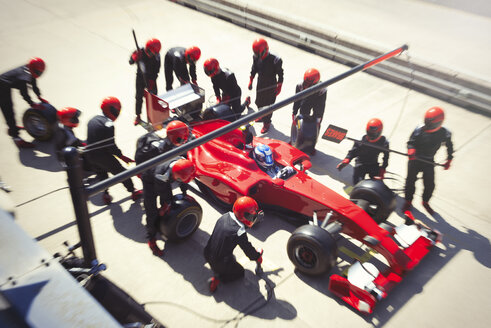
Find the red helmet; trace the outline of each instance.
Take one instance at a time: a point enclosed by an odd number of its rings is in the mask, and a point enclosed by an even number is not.
[[[32,57],[34,58],[31,58],[27,66],[31,74],[34,78],[39,78],[37,77],[41,76],[45,69],[45,63],[42,59],[37,57]]]
[[[216,75],[220,72],[220,68],[219,63],[215,58],[208,58],[204,63],[204,71],[206,75],[210,77],[214,77]]]
[[[200,50],[197,46],[193,46],[188,48],[185,50],[185,57],[187,62],[194,62],[198,61],[201,55],[201,51]]]
[[[267,42],[262,38],[258,38],[253,42],[253,46],[252,46],[254,54],[255,54],[262,59],[263,59],[268,55],[269,49]]]
[[[170,122],[167,126],[166,130],[167,136],[173,145],[177,146],[181,145],[187,142],[189,134],[189,129],[187,125],[183,122],[178,120],[175,120]]]
[[[145,50],[148,55],[156,55],[160,52],[161,48],[161,44],[159,40],[155,38],[152,38],[147,41],[145,46]]]
[[[381,137],[383,129],[383,124],[381,120],[377,118],[372,118],[374,119],[369,120],[366,127],[367,138],[369,142],[374,142],[378,141]]]
[[[196,169],[195,165],[189,160],[187,159],[180,159],[176,161],[172,167],[172,176],[174,180],[176,180],[180,181],[184,183],[188,183],[195,177]]]
[[[248,227],[252,227],[258,219],[262,219],[263,215],[263,211],[259,210],[257,202],[252,198],[248,196],[242,196],[236,200],[233,206],[233,212],[237,219]]]
[[[60,122],[64,125],[68,127],[76,127],[79,125],[79,121],[78,117],[81,115],[81,111],[71,107],[65,107],[57,112],[57,115]]]
[[[429,133],[435,132],[436,131],[440,129],[444,119],[444,110],[439,107],[432,107],[426,111],[424,119],[425,125],[425,131]]]
[[[113,121],[115,121],[118,117],[120,113],[121,109],[121,104],[119,100],[115,97],[108,97],[104,98],[101,104],[101,108],[105,116],[109,118]]]
[[[304,88],[307,88],[319,82],[320,78],[320,74],[318,70],[314,68],[309,68],[304,74],[304,79],[303,84]]]

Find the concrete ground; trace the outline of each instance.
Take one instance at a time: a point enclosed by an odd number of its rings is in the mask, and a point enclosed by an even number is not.
[[[419,204],[423,185],[418,182],[415,200],[415,215],[444,234],[443,241],[376,309],[372,316],[362,316],[334,297],[328,290],[328,277],[308,277],[296,272],[286,253],[286,243],[295,226],[270,212],[262,223],[249,232],[253,244],[264,249],[265,280],[254,276],[254,265],[238,250],[236,254],[247,270],[244,281],[221,286],[213,296],[208,292],[206,280],[212,275],[202,256],[202,250],[221,212],[199,194],[195,195],[205,213],[198,231],[186,243],[165,245],[165,256],[161,259],[153,256],[146,245],[143,206],[141,202],[132,202],[122,184],[111,187],[114,203],[104,207],[99,194],[90,199],[89,208],[98,258],[109,266],[105,274],[145,306],[148,311],[168,327],[227,327],[231,326],[254,327],[383,327],[460,327],[471,323],[474,328],[488,326],[491,285],[491,221],[488,191],[491,179],[487,172],[491,164],[490,150],[491,122],[489,118],[362,73],[358,73],[330,87],[322,131],[331,123],[348,129],[350,137],[361,138],[367,120],[373,117],[382,119],[393,149],[405,152],[405,143],[414,127],[422,122],[424,111],[435,104],[446,110],[445,126],[453,132],[455,158],[449,171],[436,168],[436,189],[431,202],[437,213],[430,217]],[[72,106],[84,111],[76,135],[85,139],[87,121],[99,112],[100,101],[107,96],[117,96],[123,104],[121,116],[116,122],[116,140],[125,155],[133,157],[136,139],[145,131],[132,125],[134,114],[134,68],[127,61],[134,47],[131,30],[135,29],[141,43],[151,37],[160,38],[164,51],[171,47],[197,45],[203,50],[198,66],[198,84],[206,90],[207,98],[213,95],[211,83],[200,68],[205,59],[214,57],[234,72],[245,97],[251,62],[251,44],[258,34],[168,1],[157,0],[135,1],[76,1],[42,0],[37,2],[0,0],[0,41],[3,45],[0,66],[1,73],[22,64],[31,56],[43,57],[48,66],[39,83],[43,96],[58,108]],[[78,238],[70,196],[67,187],[66,174],[53,155],[53,145],[37,141],[35,150],[18,150],[6,133],[0,133],[0,176],[14,191],[8,195],[15,207],[17,223],[51,253],[64,251],[63,240],[75,244]],[[291,96],[307,67],[319,68],[323,80],[335,76],[349,68],[274,40],[268,40],[271,51],[280,55],[284,61],[285,79],[280,99]],[[352,145],[347,140],[338,145],[319,139],[317,155],[312,158],[311,176],[340,193],[351,180],[351,166],[338,173],[335,167]],[[460,41],[464,43],[472,59],[468,63],[484,68],[476,71],[489,80],[487,52],[480,47],[489,45],[489,35],[484,34],[481,23],[489,24],[489,16],[480,16],[464,12],[466,30],[472,30],[475,40],[455,35],[455,51],[461,50]],[[265,136],[283,140],[289,140],[291,107],[279,109],[273,116],[273,128]],[[395,179],[387,182],[394,188],[403,188],[407,158],[392,154],[388,169]],[[419,1],[397,1],[402,5],[410,6],[416,15],[435,9],[434,20],[445,19],[449,9]],[[27,103],[14,92],[14,103],[19,124]],[[454,57],[449,50],[436,58],[439,64]],[[389,218],[393,223],[402,223],[401,214],[399,210]],[[394,48],[408,41],[394,34]],[[428,39],[429,30],[448,35],[436,27],[428,29],[420,38]],[[441,163],[446,157],[442,148],[435,159]],[[164,90],[163,71],[157,82],[160,90]],[[428,52],[433,43],[428,42],[420,47]],[[268,298],[266,284],[275,288]],[[349,12],[368,10],[354,7]],[[22,132],[24,139],[32,139]]]

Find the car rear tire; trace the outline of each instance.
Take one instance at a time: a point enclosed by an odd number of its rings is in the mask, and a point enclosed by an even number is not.
[[[287,246],[288,257],[299,271],[308,275],[321,275],[329,272],[336,263],[338,255],[338,248],[335,240],[331,233],[318,226],[310,225],[303,225],[295,230],[289,238]]]
[[[182,241],[188,238],[196,231],[200,224],[202,219],[202,208],[191,196],[179,194],[179,195],[174,196],[170,210],[164,217],[160,218],[160,231],[169,241],[176,242]]]
[[[371,216],[378,224],[386,220],[393,211],[395,209],[396,201],[394,192],[385,185],[382,180],[367,179],[361,181],[356,184],[350,194],[350,200],[357,204]],[[363,200],[369,203],[367,204],[358,201]]]
[[[25,129],[28,133],[30,135],[37,140],[42,141],[47,141],[51,139],[54,133],[57,122],[55,117],[54,121],[50,112],[48,116],[39,110],[34,109],[30,108],[24,113],[23,118],[23,124]],[[54,111],[56,116],[56,110]]]

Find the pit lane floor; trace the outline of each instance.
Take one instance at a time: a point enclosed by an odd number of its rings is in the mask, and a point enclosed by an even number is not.
[[[489,118],[362,73],[357,74],[329,87],[322,131],[330,123],[347,128],[351,137],[361,137],[367,120],[373,117],[381,118],[393,149],[404,151],[406,141],[415,126],[421,123],[425,109],[435,105],[443,107],[446,112],[445,126],[453,132],[455,159],[449,172],[436,168],[436,189],[431,202],[437,214],[432,217],[419,205],[423,185],[418,182],[415,200],[416,217],[443,233],[443,241],[376,309],[374,315],[363,317],[332,296],[327,288],[328,276],[313,278],[296,273],[286,254],[286,242],[295,226],[270,212],[261,224],[249,232],[253,244],[264,249],[265,280],[254,276],[254,265],[237,250],[237,256],[247,269],[244,281],[221,286],[213,296],[208,292],[206,281],[212,273],[202,257],[202,250],[221,212],[199,195],[195,195],[204,210],[202,225],[189,241],[179,244],[166,244],[164,259],[154,257],[146,245],[142,202],[133,203],[122,184],[109,189],[115,200],[111,206],[104,206],[99,195],[90,198],[89,205],[98,258],[109,266],[105,274],[145,306],[147,310],[168,327],[231,327],[317,327],[324,326],[347,327],[434,327],[438,326],[459,327],[472,323],[473,327],[487,327],[490,302],[487,296],[491,290],[491,222],[488,190],[491,179],[487,173],[491,163],[489,140],[491,133]],[[134,46],[130,28],[135,28],[141,44],[153,36],[162,41],[164,51],[173,46],[199,45],[203,53],[197,68],[199,85],[204,88],[208,98],[213,95],[210,79],[203,74],[202,63],[209,57],[216,57],[223,66],[234,71],[244,96],[248,95],[247,85],[251,61],[251,44],[258,34],[167,1],[125,1],[83,2],[51,0],[38,2],[1,0],[0,40],[3,44],[0,67],[3,72],[22,64],[31,56],[43,57],[48,67],[38,82],[44,97],[58,108],[72,106],[84,111],[76,135],[85,139],[87,121],[99,112],[100,101],[107,96],[117,96],[123,104],[123,110],[116,124],[116,140],[125,155],[133,157],[137,137],[144,133],[143,128],[133,126],[135,68],[126,62]],[[17,222],[50,253],[64,252],[63,241],[78,242],[71,199],[67,190],[58,191],[36,200],[28,201],[67,185],[65,173],[54,157],[52,144],[36,142],[36,150],[18,150],[6,133],[1,133],[0,177],[14,189],[9,195],[15,208]],[[346,71],[347,67],[268,38],[271,51],[282,56],[286,79],[279,100],[291,95],[308,67],[318,67],[324,80]],[[348,140],[336,145],[320,139],[310,175],[340,193],[351,180],[351,166],[339,172],[334,168],[352,145]],[[284,107],[273,114],[273,127],[266,136],[283,140],[289,140],[291,107]],[[392,154],[388,169],[396,180],[387,180],[390,187],[403,188],[407,158]],[[13,95],[18,123],[27,105],[15,90]],[[477,43],[470,51],[474,60],[488,64]],[[165,87],[163,68],[157,82],[161,92]],[[399,210],[390,217],[391,222],[402,223]],[[437,154],[437,161],[443,161],[446,153],[443,149]],[[269,299],[266,285],[275,287]],[[393,48],[407,42],[402,38]],[[23,138],[31,139],[22,131]]]

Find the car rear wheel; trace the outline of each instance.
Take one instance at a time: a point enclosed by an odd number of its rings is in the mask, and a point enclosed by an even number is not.
[[[295,230],[288,240],[287,249],[289,258],[298,270],[303,273],[310,275],[321,275],[329,272],[336,263],[338,252],[338,248],[335,239],[329,232],[318,226],[310,225],[304,225]]]
[[[160,218],[160,229],[163,235],[166,236],[169,241],[178,242],[186,239],[192,235],[196,231],[200,224],[202,219],[202,207],[190,196],[185,196],[181,194],[174,196],[170,211],[162,218]]]
[[[382,180],[367,179],[361,181],[356,184],[350,194],[350,200],[359,206],[364,210],[378,223],[385,221],[393,211],[395,209],[396,201],[394,192],[385,185]],[[366,201],[368,203],[360,202],[360,200]]]

